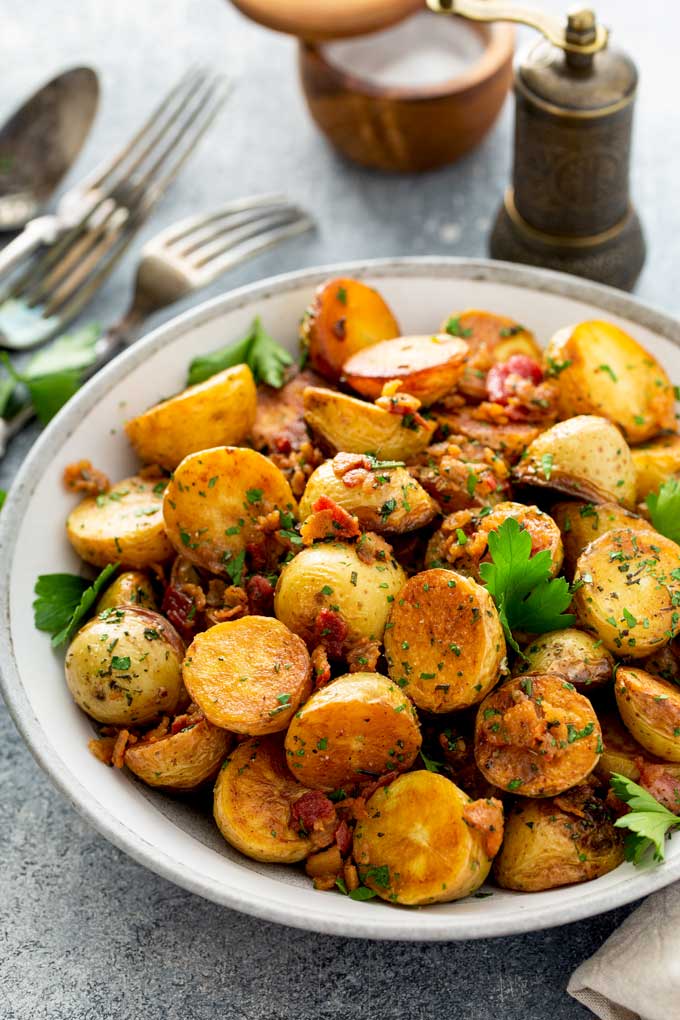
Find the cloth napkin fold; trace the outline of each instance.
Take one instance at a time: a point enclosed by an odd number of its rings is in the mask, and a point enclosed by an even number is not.
[[[680,1020],[680,882],[651,895],[610,937],[597,952],[574,972],[567,987],[569,993],[602,1020]]]

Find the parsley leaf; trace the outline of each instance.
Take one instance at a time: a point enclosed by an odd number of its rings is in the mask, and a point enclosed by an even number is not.
[[[35,628],[52,634],[52,647],[57,647],[69,639],[89,612],[103,588],[118,568],[119,563],[107,565],[91,585],[86,579],[75,575],[63,573],[39,575],[34,588],[36,598],[33,603]]]
[[[680,483],[677,479],[671,478],[664,482],[657,492],[649,492],[646,498],[646,502],[652,522],[657,531],[673,541],[680,544]]]
[[[515,518],[508,518],[497,529],[489,533],[489,551],[493,562],[480,564],[480,574],[494,600],[509,644],[517,651],[518,646],[512,635],[513,630],[542,633],[571,626],[576,618],[572,615],[564,613],[571,603],[571,594],[568,583],[562,578],[552,578],[550,553],[547,549],[531,556],[532,544],[528,531],[521,529]]]
[[[0,510],[3,507],[7,497],[7,493],[6,490],[0,489]]]
[[[197,384],[230,367],[241,364],[248,364],[257,383],[262,382],[279,389],[284,383],[286,369],[294,362],[292,356],[270,336],[263,326],[260,318],[256,316],[247,335],[239,341],[206,355],[197,357],[190,363],[187,381],[187,386]]]
[[[680,816],[673,814],[649,793],[630,779],[620,774],[612,773],[611,780],[611,787],[616,796],[627,804],[632,810],[614,823],[616,827],[630,830],[626,837],[624,847],[626,859],[637,865],[642,863],[649,850],[653,850],[653,861],[664,861],[664,844],[666,835],[675,827],[680,825]]]

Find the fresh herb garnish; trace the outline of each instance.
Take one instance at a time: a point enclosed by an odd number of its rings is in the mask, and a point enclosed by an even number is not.
[[[680,817],[672,813],[649,793],[636,783],[621,774],[613,773],[611,777],[611,787],[615,795],[630,807],[631,811],[614,822],[616,827],[630,830],[625,839],[624,849],[626,859],[637,865],[641,864],[651,849],[653,852],[652,859],[659,862],[664,860],[664,844],[666,835],[680,824]]]
[[[80,576],[63,573],[39,575],[34,588],[36,598],[33,603],[35,628],[52,634],[52,646],[57,647],[69,639],[89,612],[104,587],[118,568],[118,563],[107,565],[92,584]]]
[[[461,326],[459,316],[449,318],[446,325],[445,330],[450,335],[461,338],[466,338],[471,336],[474,331],[470,328],[465,328]]]
[[[646,498],[646,502],[652,522],[657,531],[673,541],[680,544],[680,483],[677,479],[671,478],[664,482],[657,492],[649,492]]]
[[[259,317],[255,317],[247,335],[242,339],[230,345],[194,359],[190,364],[186,385],[201,383],[217,373],[240,364],[245,364],[249,366],[257,383],[262,382],[278,389],[283,385],[287,368],[293,364],[293,357],[267,333]]]

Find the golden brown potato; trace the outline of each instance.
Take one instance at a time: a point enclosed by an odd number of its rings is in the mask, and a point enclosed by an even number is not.
[[[613,501],[632,509],[635,503],[635,471],[630,451],[619,430],[603,417],[582,415],[558,423],[539,435],[527,448],[525,455],[514,469],[515,479],[522,484],[552,488],[578,498],[600,502]]]
[[[183,668],[183,678],[190,695],[212,724],[234,732],[257,736],[284,730],[299,706],[310,694],[312,673],[310,658],[303,641],[275,618],[249,615],[240,619],[220,623],[197,635],[188,649]]]
[[[388,625],[385,630],[385,652],[391,678],[406,691],[420,709],[438,713],[455,711],[478,703],[498,681],[504,665],[506,649],[502,627],[494,604],[487,590],[472,579],[447,569],[430,569],[410,578],[391,607]]]
[[[378,342],[400,336],[400,330],[397,322],[388,306],[377,291],[358,280],[347,278],[336,278],[328,281],[318,288],[313,302],[306,312],[301,323],[300,333],[303,349],[308,349],[310,365],[324,377],[332,381],[339,380],[344,362],[355,353]]]
[[[143,462],[157,464],[168,470],[173,470],[188,454],[223,445],[235,446],[243,442],[255,421],[256,407],[256,387],[250,368],[244,364],[229,368],[196,385],[189,387],[179,394],[163,401],[126,423],[125,430],[134,449]]]
[[[436,426],[435,422],[427,421],[421,424],[411,416],[392,413],[374,404],[334,391],[310,386],[304,393],[305,418],[309,426],[333,452],[370,453],[381,459],[408,460],[429,445]]]
[[[588,699],[576,692],[572,684],[555,675],[537,675],[512,679],[490,694],[481,704],[477,715],[475,733],[475,755],[478,767],[489,781],[502,789],[528,797],[554,796],[582,782],[595,767],[602,751],[601,732],[597,717]]]
[[[521,800],[514,803],[506,818],[503,846],[494,863],[494,876],[502,888],[526,892],[534,892],[591,880],[606,874],[624,861],[622,833],[614,827],[612,818],[603,801],[595,796],[591,787],[586,785],[570,791],[565,796],[552,799]]]
[[[632,736],[624,725],[618,712],[612,711],[598,714],[602,732],[603,751],[594,773],[604,783],[608,784],[613,773],[622,774],[636,782],[640,780],[640,772],[636,759],[645,758],[649,759],[649,754]]]
[[[258,518],[278,509],[283,512],[296,513],[296,504],[288,483],[279,469],[263,455],[246,448],[219,447],[188,455],[177,468],[167,488],[163,502],[163,515],[169,539],[176,551],[189,560],[215,573],[224,574],[241,558],[242,564],[247,544],[257,535]]]
[[[399,777],[386,787],[379,788],[366,803],[367,816],[357,823],[354,838],[354,855],[362,882],[385,900],[412,906],[457,900],[469,895],[482,885],[490,870],[492,853],[499,844],[503,826],[502,808],[499,801],[473,801],[453,783],[441,775],[426,771],[415,771]]]
[[[300,782],[312,787],[329,791],[392,772],[404,771],[412,765],[420,749],[421,739],[418,720],[414,707],[404,693],[387,678],[376,673],[357,672],[339,677],[314,693],[292,719],[285,740],[288,767]]]
[[[253,860],[275,863],[293,863],[303,860],[312,852],[332,843],[334,826],[330,825],[305,833],[293,814],[294,805],[309,791],[294,779],[286,767],[282,735],[248,739],[238,744],[219,772],[214,793],[214,816],[219,829],[227,842]]]
[[[162,503],[166,482],[133,476],[119,482],[108,493],[85,498],[69,515],[66,524],[67,536],[76,552],[85,562],[101,567],[116,561],[127,568],[142,569],[155,563],[162,563],[172,555],[172,546],[166,534],[163,520]]]
[[[108,586],[99,600],[96,607],[96,614],[108,609],[124,605],[136,605],[156,611],[158,607],[152,586],[148,575],[138,571],[128,571],[122,573]]]
[[[551,515],[561,531],[564,548],[564,562],[569,575],[573,575],[579,557],[589,543],[608,531],[624,528],[648,531],[650,526],[648,521],[615,503],[610,502],[592,503],[571,501],[558,503],[551,509]]]
[[[416,397],[425,405],[432,404],[451,391],[462,374],[468,347],[466,341],[444,334],[403,337],[379,343],[364,349],[350,357],[343,366],[343,376],[349,386],[368,399],[375,400],[381,395],[384,385],[393,380],[401,380],[403,392]]]
[[[525,354],[539,362],[542,362],[542,352],[531,332],[511,318],[479,309],[469,309],[459,313],[453,313],[441,324],[441,331],[464,339],[469,344],[470,352],[460,386],[461,391],[477,399],[486,399],[485,374],[493,364],[507,361],[513,354]]]
[[[649,492],[657,491],[664,482],[671,478],[680,477],[680,435],[672,434],[663,436],[630,450],[636,473],[636,498],[638,502],[644,501]]]
[[[548,674],[560,676],[586,695],[611,682],[614,674],[614,660],[601,641],[590,634],[574,628],[567,628],[539,635],[524,649],[516,664],[514,675],[539,674]]]
[[[215,777],[233,741],[232,734],[210,724],[205,718],[198,716],[194,722],[189,716],[186,726],[178,731],[155,740],[143,740],[128,747],[125,753],[125,766],[148,785],[175,791],[193,790]]]
[[[582,626],[596,633],[606,647],[615,654],[641,658],[651,654],[669,641],[679,631],[680,609],[674,609],[680,599],[680,547],[654,530],[640,531],[625,528],[607,532],[586,547],[577,562],[574,584],[578,586],[572,605]]]
[[[675,430],[674,393],[668,376],[656,359],[628,334],[610,322],[592,320],[560,330],[551,340],[546,351],[547,358],[560,367],[558,399],[561,417],[568,418],[578,415],[600,415],[609,419],[621,428],[629,443],[634,444],[649,440],[665,429]]]
[[[406,578],[402,567],[392,559],[365,562],[357,553],[356,546],[346,543],[329,543],[323,542],[304,549],[285,565],[277,583],[275,597],[275,615],[291,630],[302,637],[310,646],[319,641],[317,619],[321,610],[329,610],[340,615],[347,626],[349,643],[362,640],[381,641],[390,605],[401,590]]]
[[[309,478],[299,506],[299,516],[302,521],[313,512],[314,503],[322,496],[326,496],[358,518],[362,527],[380,533],[405,533],[429,524],[438,513],[436,504],[420,485],[399,462],[372,461],[355,454],[353,458],[356,468],[352,462],[352,456],[340,454],[333,460],[328,460],[318,467]]]
[[[636,741],[649,752],[663,761],[680,762],[680,689],[674,684],[652,675],[643,670],[620,666],[616,675],[615,690],[617,705],[624,724]]]
[[[75,701],[89,715],[102,724],[127,726],[147,722],[162,714],[172,713],[177,706],[182,690],[181,669],[184,647],[182,640],[169,622],[155,612],[131,606],[106,609],[80,629],[69,646],[65,661],[66,682]]]
[[[257,406],[255,422],[251,431],[252,444],[259,452],[268,453],[290,450],[297,451],[310,440],[304,418],[303,392],[309,386],[322,386],[325,380],[308,369],[293,375],[279,390],[261,383],[257,390]]]

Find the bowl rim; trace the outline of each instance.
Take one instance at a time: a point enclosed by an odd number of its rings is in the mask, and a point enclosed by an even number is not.
[[[422,277],[490,282],[550,293],[586,303],[644,326],[680,347],[680,321],[646,303],[614,289],[557,272],[483,259],[417,256],[343,262],[306,268],[248,284],[204,302],[159,326],[109,363],[78,392],[50,423],[29,452],[12,484],[0,518],[0,683],[0,689],[17,728],[38,764],[84,819],[121,850],[162,877],[206,899],[258,918],[310,931],[347,937],[409,941],[450,941],[494,937],[544,929],[590,917],[632,902],[680,878],[680,858],[636,874],[633,880],[599,891],[594,890],[556,910],[554,902],[519,909],[507,921],[467,916],[456,924],[448,914],[418,912],[419,927],[409,922],[410,914],[400,915],[400,922],[385,915],[358,914],[350,923],[333,918],[321,903],[316,911],[307,904],[296,907],[272,897],[270,888],[258,894],[223,885],[216,888],[205,876],[185,865],[181,869],[169,855],[102,811],[98,800],[64,764],[51,758],[40,726],[23,687],[13,651],[14,640],[10,627],[10,581],[19,523],[43,466],[49,462],[73,430],[98,401],[150,355],[187,330],[268,296],[319,284],[331,277],[351,275],[376,281],[383,277]]]

